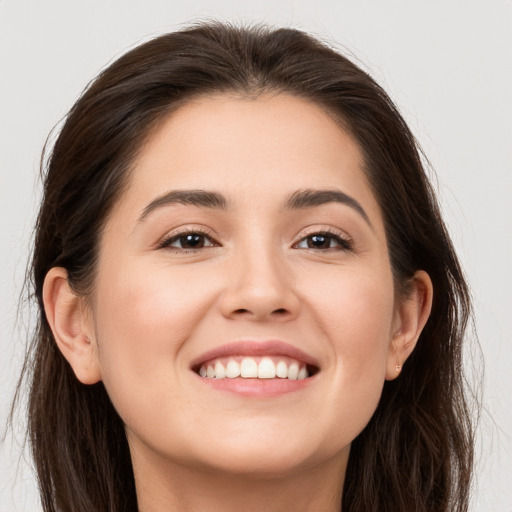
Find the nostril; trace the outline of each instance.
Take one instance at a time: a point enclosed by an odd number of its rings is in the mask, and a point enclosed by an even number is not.
[[[274,313],[279,314],[283,314],[287,313],[287,310],[283,308],[279,308],[274,311]]]

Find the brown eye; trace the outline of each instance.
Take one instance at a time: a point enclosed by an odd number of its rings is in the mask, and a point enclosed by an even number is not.
[[[195,250],[207,247],[217,246],[217,244],[212,241],[210,237],[203,233],[197,232],[188,232],[186,233],[182,233],[171,237],[163,241],[160,247],[163,248],[169,248],[187,250]]]
[[[316,249],[320,250],[335,249],[344,249],[348,250],[352,248],[351,242],[333,233],[321,232],[309,235],[305,237],[297,244],[297,248],[304,249]]]
[[[320,234],[316,235],[313,235],[307,238],[307,242],[308,248],[315,248],[326,249],[331,247],[332,237],[325,235]]]
[[[201,234],[196,233],[193,233],[181,236],[177,239],[180,247],[185,248],[199,248],[204,247],[205,243],[205,236]]]

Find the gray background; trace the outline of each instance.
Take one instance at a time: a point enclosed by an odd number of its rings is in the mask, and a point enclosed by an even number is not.
[[[251,2],[224,0],[110,0],[0,0],[0,420],[3,427],[21,361],[30,313],[26,310],[16,324],[16,311],[40,189],[37,178],[40,153],[48,132],[65,114],[89,80],[114,57],[141,41],[165,31],[173,30],[194,19],[211,17],[243,21],[261,20],[280,25],[292,25],[337,42],[365,66],[392,96],[428,155],[438,175],[437,188],[449,228],[470,281],[475,301],[477,328],[485,361],[484,413],[478,432],[477,474],[473,512],[512,512],[512,346],[511,342],[512,286],[512,175],[511,171],[512,115],[512,47],[511,26],[512,4],[511,0],[435,0],[425,1],[391,0],[262,0]],[[14,439],[10,435],[0,450],[0,512],[39,511],[31,468],[22,454],[23,424],[19,422]]]

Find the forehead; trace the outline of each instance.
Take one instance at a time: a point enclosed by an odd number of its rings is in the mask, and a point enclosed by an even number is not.
[[[134,163],[129,185],[124,198],[120,202],[128,202],[131,210],[140,209],[142,203],[170,190],[183,189],[207,189],[220,191],[235,204],[247,199],[270,200],[303,188],[337,188],[356,197],[370,208],[379,209],[365,176],[363,156],[356,141],[323,109],[307,100],[285,94],[275,94],[252,99],[221,95],[198,98],[186,104],[171,114],[150,135]]]

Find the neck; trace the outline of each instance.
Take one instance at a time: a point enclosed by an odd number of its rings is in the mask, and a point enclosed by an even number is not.
[[[348,456],[348,449],[347,453],[312,467],[307,468],[285,475],[238,474],[193,468],[171,464],[167,461],[159,464],[146,460],[133,460],[139,512],[196,512],[206,510],[210,512],[237,512],[241,510],[245,512],[281,512],[286,509],[296,512],[340,512],[343,483]]]

